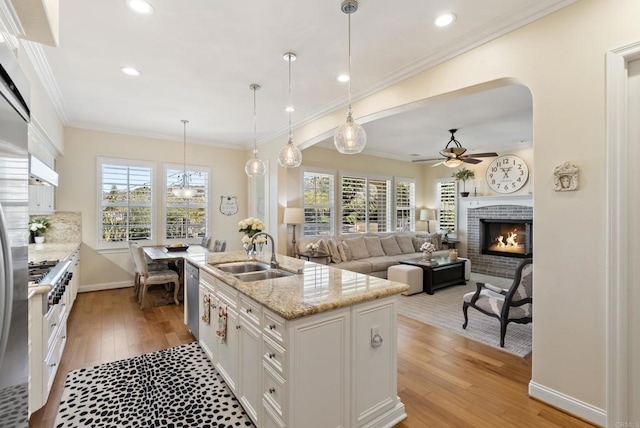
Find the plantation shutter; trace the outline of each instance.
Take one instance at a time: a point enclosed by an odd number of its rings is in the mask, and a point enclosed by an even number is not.
[[[390,204],[390,180],[343,175],[341,179],[341,233],[366,232],[383,232],[389,230],[391,209]]]
[[[396,186],[395,198],[396,204],[396,231],[415,231],[415,183],[411,181],[397,181]]]
[[[207,235],[208,213],[208,181],[209,175],[207,170],[198,169],[189,166],[186,172],[189,179],[190,187],[196,191],[194,197],[189,199],[178,198],[173,193],[173,188],[180,185],[182,179],[183,169],[166,168],[166,184],[165,191],[166,197],[165,220],[166,239],[197,238],[203,237]]]
[[[445,230],[450,229],[452,233],[456,231],[456,181],[437,182],[438,190],[439,215],[438,217],[440,229]]]
[[[333,231],[335,203],[334,192],[334,178],[333,174],[310,172],[305,172],[303,179],[304,215],[304,222],[302,230],[303,236],[320,235],[332,235]]]

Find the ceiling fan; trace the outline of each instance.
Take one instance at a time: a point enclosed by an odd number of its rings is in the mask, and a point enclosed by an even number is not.
[[[431,166],[434,167],[441,164],[451,168],[455,168],[463,163],[477,164],[483,161],[475,158],[486,157],[495,157],[499,155],[495,152],[479,153],[464,155],[467,150],[455,138],[455,133],[458,129],[450,129],[451,137],[444,149],[439,152],[444,158],[420,159],[414,160],[411,162],[423,162],[439,160],[442,161]]]

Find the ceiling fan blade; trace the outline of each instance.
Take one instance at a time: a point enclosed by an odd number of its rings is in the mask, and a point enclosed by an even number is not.
[[[420,159],[412,160],[412,162],[424,162],[435,161],[437,160],[441,161],[444,159],[440,158],[434,158],[430,159]]]
[[[439,165],[444,164],[445,161],[442,161],[437,163],[433,165],[431,166],[434,167],[435,167]]]
[[[474,153],[462,156],[463,157],[470,157],[474,158],[481,157],[497,157],[498,155],[497,153],[493,152],[486,152],[484,153]]]
[[[461,160],[465,163],[476,164],[483,162],[481,161],[483,160],[476,159],[469,157]]]

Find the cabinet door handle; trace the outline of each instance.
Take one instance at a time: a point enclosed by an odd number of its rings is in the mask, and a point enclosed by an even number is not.
[[[371,339],[371,346],[374,348],[380,347],[381,346],[383,342],[383,338],[378,334],[376,333]]]
[[[54,327],[57,326],[57,323],[54,323],[50,324],[50,327]]]
[[[246,311],[247,314],[252,312],[252,309],[251,308],[247,308]]]
[[[268,354],[268,358],[272,359],[276,356],[275,355],[274,353],[268,353],[267,356]]]
[[[275,392],[275,388],[269,388],[268,392],[271,394],[274,394]]]
[[[272,324],[267,327],[271,330],[275,330],[276,329],[276,325],[274,324]]]
[[[241,325],[238,325],[234,328],[239,329],[241,328]]]
[[[49,365],[51,366],[49,367],[54,367],[58,364],[55,363],[53,363]]]

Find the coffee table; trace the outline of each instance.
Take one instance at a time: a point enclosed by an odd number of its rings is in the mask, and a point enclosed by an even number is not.
[[[409,259],[400,261],[400,264],[405,264],[419,267],[423,269],[423,291],[431,295],[438,289],[453,285],[462,285],[466,284],[465,275],[465,266],[466,260],[460,259],[452,261],[447,257],[434,257],[431,262],[426,262],[421,258]]]

